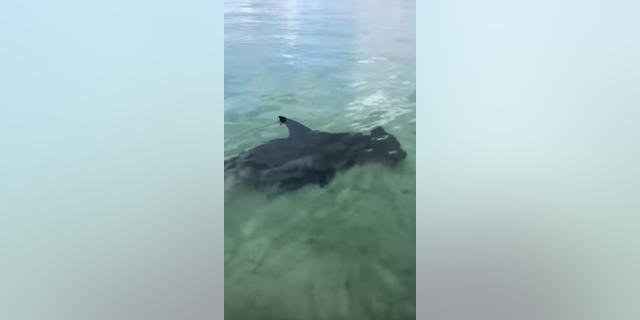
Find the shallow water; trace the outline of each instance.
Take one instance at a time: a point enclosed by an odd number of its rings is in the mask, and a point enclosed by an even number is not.
[[[262,194],[227,184],[225,195],[225,319],[415,319],[415,129],[416,125],[415,60],[415,1],[325,1],[225,1],[225,157],[230,157],[270,139],[287,135],[286,128],[275,125],[278,115],[284,115],[315,129],[332,132],[366,131],[379,124],[398,138],[408,156],[403,165],[394,169],[374,165],[358,167],[341,174],[326,188],[309,187],[270,201]]]

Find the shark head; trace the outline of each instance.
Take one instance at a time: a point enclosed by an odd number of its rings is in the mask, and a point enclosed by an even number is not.
[[[381,127],[376,127],[371,131],[371,135],[366,137],[371,140],[367,142],[367,147],[364,151],[364,155],[363,160],[366,162],[374,162],[386,164],[396,164],[404,160],[408,156],[402,148],[396,137],[388,133]]]

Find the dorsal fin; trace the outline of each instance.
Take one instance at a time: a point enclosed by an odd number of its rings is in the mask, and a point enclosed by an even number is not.
[[[303,135],[313,131],[309,128],[293,120],[287,118],[283,116],[279,116],[280,123],[286,125],[289,131],[289,138]]]

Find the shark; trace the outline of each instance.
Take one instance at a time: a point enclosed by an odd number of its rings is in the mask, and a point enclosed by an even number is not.
[[[381,126],[374,127],[369,134],[359,132],[351,132],[333,133],[314,130],[296,121],[283,116],[278,116],[280,125],[285,125],[289,133],[287,137],[273,139],[224,161],[225,180],[233,176],[242,184],[266,192],[270,198],[296,191],[304,187],[314,185],[321,188],[328,186],[337,174],[350,169],[357,165],[378,164],[389,166],[398,166],[407,156],[396,137],[390,134]]]

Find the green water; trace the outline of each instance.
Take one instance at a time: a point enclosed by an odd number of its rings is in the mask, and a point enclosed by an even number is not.
[[[253,3],[229,1],[225,4],[225,157],[231,157],[242,151],[274,138],[287,136],[286,128],[275,125],[279,113],[315,129],[331,132],[366,131],[379,124],[396,137],[408,155],[402,166],[395,168],[372,165],[358,167],[338,175],[324,190],[313,186],[269,201],[264,194],[228,183],[225,187],[225,319],[415,319],[416,180],[415,17],[415,4],[406,2],[372,4],[363,2],[267,2]]]

